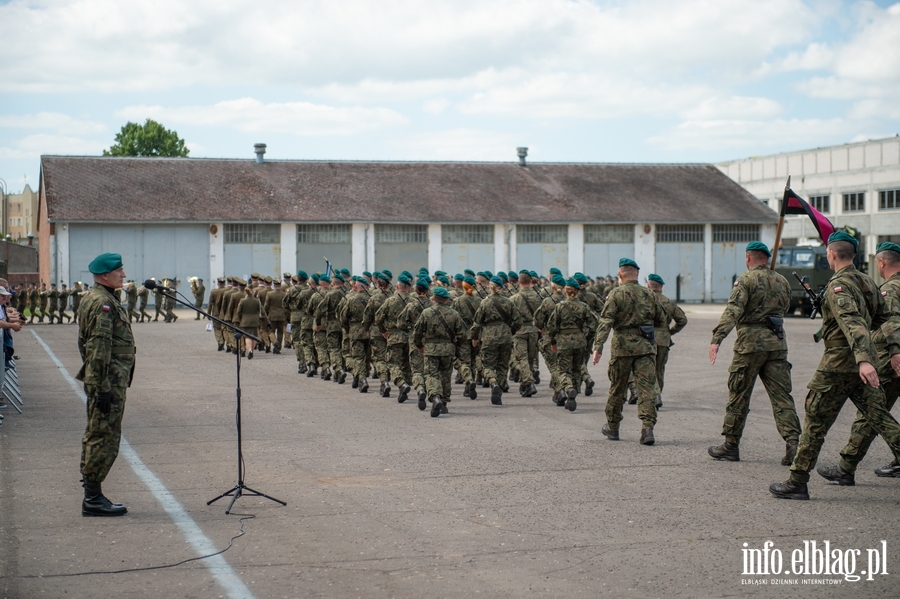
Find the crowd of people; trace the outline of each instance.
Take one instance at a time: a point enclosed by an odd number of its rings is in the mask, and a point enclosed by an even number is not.
[[[25,319],[22,312],[18,309],[19,304],[15,300],[17,295],[9,290],[10,286],[8,280],[0,277],[0,330],[2,330],[3,344],[3,366],[0,370],[0,410],[8,408],[6,401],[14,401],[5,397],[6,378],[9,371],[15,369],[15,362],[18,358],[15,354],[13,337],[12,333],[20,331],[25,323]],[[4,413],[0,411],[0,425],[3,425]]]

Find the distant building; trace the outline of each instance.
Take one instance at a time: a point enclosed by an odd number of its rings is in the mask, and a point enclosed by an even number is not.
[[[791,175],[791,188],[824,214],[838,227],[851,226],[863,235],[862,246],[867,256],[873,255],[878,243],[884,241],[900,242],[900,137],[882,139],[773,155],[753,157],[716,164],[722,171],[778,213],[787,176]],[[820,242],[810,220],[804,216],[787,216],[783,234],[783,245],[799,245]]]
[[[21,194],[9,194],[4,197],[4,204],[2,208],[3,222],[2,235],[4,239],[8,234],[13,241],[22,243],[26,242],[28,234],[36,231],[39,201],[39,194],[31,189],[27,183]]]
[[[254,160],[85,157],[42,156],[39,235],[42,277],[57,283],[91,279],[86,266],[96,254],[109,250],[123,254],[129,279],[198,276],[208,281],[218,276],[325,270],[325,258],[356,273],[381,269],[416,271],[421,266],[454,274],[464,269],[506,271],[525,268],[545,274],[553,267],[598,277],[616,273],[619,257],[635,258],[645,275],[657,272],[668,282],[667,292],[686,301],[724,301],[735,277],[744,269],[744,244],[754,239],[773,243],[776,214],[711,165],[573,164],[524,163],[480,163],[309,161],[263,161],[264,146]]]

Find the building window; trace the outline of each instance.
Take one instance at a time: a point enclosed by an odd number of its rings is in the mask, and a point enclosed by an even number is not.
[[[224,243],[245,244],[255,243],[266,244],[276,244],[280,243],[280,225],[274,224],[225,224],[225,232]]]
[[[809,204],[821,213],[825,214],[830,212],[830,195],[820,195],[816,196],[809,196]]]
[[[657,243],[702,243],[704,240],[704,225],[657,225],[656,230],[656,239]]]
[[[427,243],[428,239],[427,232],[427,225],[376,225],[376,243]]]
[[[891,210],[900,208],[900,189],[896,189],[892,190],[879,191],[879,210]]]
[[[516,229],[517,233],[517,243],[568,243],[568,225],[517,225]]]
[[[347,224],[299,224],[297,227],[298,243],[303,244],[347,244],[351,243],[351,225]]]
[[[851,193],[843,194],[843,212],[850,212],[865,211],[865,192],[859,192],[857,193]]]
[[[494,244],[494,227],[491,225],[442,225],[442,242],[445,244]]]
[[[634,225],[584,225],[584,239],[585,243],[634,243]]]
[[[732,225],[713,225],[712,231],[713,235],[713,242],[723,243],[746,242],[754,241],[759,239],[759,225],[742,225],[734,224]]]

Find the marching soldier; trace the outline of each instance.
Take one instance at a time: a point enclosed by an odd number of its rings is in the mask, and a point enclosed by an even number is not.
[[[59,296],[59,319],[58,321],[61,325],[64,318],[71,323],[73,318],[66,313],[68,306],[71,293],[66,284],[62,284]]]
[[[83,284],[79,281],[75,283],[75,284],[70,294],[72,298],[73,318],[73,322],[79,322],[79,310],[82,297],[85,292],[83,288]]]
[[[216,279],[217,288],[210,290],[207,307],[208,311],[212,317],[221,319],[221,300],[226,291],[225,286],[225,277],[220,277]],[[214,335],[217,345],[217,351],[223,351],[225,347],[224,327],[220,322],[212,321]]]
[[[386,343],[386,365],[389,375],[398,389],[398,403],[405,403],[411,388],[411,370],[409,356],[409,338],[407,332],[398,326],[399,319],[409,300],[409,293],[411,286],[411,279],[404,274],[400,274],[395,293],[389,296],[375,314],[375,324],[381,331]]]
[[[427,275],[417,279],[414,289],[415,293],[409,297],[408,303],[398,318],[398,327],[408,335],[408,344],[407,348],[409,364],[412,377],[412,386],[417,392],[418,406],[419,410],[426,410],[426,403],[427,393],[424,376],[424,360],[413,341],[412,335],[415,322],[428,305],[428,296],[430,285]]]
[[[53,324],[54,320],[57,316],[56,314],[58,309],[59,297],[59,293],[55,283],[51,283],[51,288],[48,294],[48,323]]]
[[[579,299],[580,283],[571,277],[565,287],[566,301],[556,305],[547,323],[547,333],[552,351],[556,353],[559,372],[559,386],[565,395],[565,400],[558,400],[556,405],[565,406],[570,412],[576,409],[576,397],[580,389],[584,370],[583,365],[587,344],[587,340],[597,325],[597,320],[589,306]]]
[[[285,343],[285,328],[287,315],[284,306],[284,301],[286,294],[281,288],[281,281],[277,280],[273,280],[273,284],[274,288],[268,292],[263,307],[268,318],[271,328],[270,336],[274,338],[272,350],[274,354],[280,354],[281,350]]]
[[[657,377],[660,394],[656,399],[656,407],[660,408],[663,404],[661,396],[664,386],[665,370],[669,355],[670,348],[673,344],[670,337],[681,331],[687,324],[687,317],[681,308],[669,298],[662,293],[664,284],[662,277],[657,274],[650,274],[648,278],[647,287],[656,294],[665,314],[666,320],[665,326],[655,329],[655,334],[657,346],[656,365]]]
[[[158,322],[160,314],[164,314],[164,307],[163,303],[164,299],[164,293],[160,285],[158,284],[154,291],[155,311],[155,316],[153,320],[154,322]],[[161,283],[165,286],[165,280]],[[151,278],[152,281],[156,279]]]
[[[476,347],[481,344],[481,354],[485,380],[491,387],[491,401],[493,405],[502,405],[502,393],[509,390],[507,379],[512,349],[512,335],[522,326],[521,316],[509,299],[503,295],[503,279],[494,275],[490,280],[490,295],[481,302],[474,318],[472,329],[472,344]]]
[[[192,284],[192,290],[195,300],[195,306],[199,311],[202,307],[206,293],[206,290],[203,279],[197,279]],[[200,320],[201,316],[199,312],[197,312],[194,320]]]
[[[150,291],[142,284],[138,289],[137,293],[139,302],[138,305],[139,322],[143,323],[145,319],[148,323],[151,319],[149,313],[147,313],[146,308],[148,304]]]
[[[432,404],[430,415],[434,417],[448,413],[446,404],[450,402],[452,369],[457,345],[464,342],[466,336],[462,321],[458,314],[449,306],[450,296],[446,288],[438,287],[433,290],[432,305],[422,311],[413,328],[413,343],[424,360],[424,375],[427,395]]]
[[[37,316],[40,297],[40,292],[34,282],[29,282],[28,299],[28,306],[30,313],[30,318],[29,323],[33,323]]]
[[[343,384],[346,379],[346,375],[342,349],[342,333],[340,324],[337,317],[337,310],[338,306],[345,295],[343,288],[344,278],[340,273],[335,272],[331,280],[331,288],[316,308],[315,316],[317,324],[316,331],[325,331],[325,341],[330,367],[333,371],[334,383]]]
[[[518,292],[513,295],[511,299],[512,304],[519,313],[523,324],[513,337],[513,359],[519,373],[520,393],[523,397],[530,397],[537,393],[535,382],[539,375],[537,364],[539,330],[534,324],[534,316],[543,301],[534,290],[532,280],[529,273],[523,270],[516,278],[519,286]]]
[[[566,401],[563,397],[564,389],[560,389],[559,373],[557,352],[552,349],[546,334],[546,327],[550,316],[555,309],[556,305],[565,300],[564,289],[566,282],[561,275],[554,275],[548,295],[542,302],[534,316],[533,325],[541,331],[542,335],[539,339],[539,349],[544,358],[545,363],[551,375],[549,385],[554,392],[553,401],[558,405],[560,401]]]
[[[266,299],[271,290],[269,286],[273,283],[273,278],[269,276],[263,276],[259,275],[254,281],[253,291],[262,306],[266,304]],[[262,341],[262,347],[266,354],[272,351],[272,341],[270,333],[270,328],[268,320],[262,319],[259,325],[259,336]]]
[[[368,280],[363,277],[355,277],[353,281],[355,294],[347,295],[345,299],[346,303],[341,311],[341,325],[345,336],[349,339],[351,359],[349,363],[356,388],[358,388],[360,393],[367,393],[369,388],[368,380],[369,364],[369,331],[365,324],[368,295]]]
[[[475,277],[466,274],[462,283],[463,294],[453,300],[452,307],[460,316],[466,331],[463,341],[458,346],[458,371],[465,384],[463,396],[473,400],[477,399],[476,380],[476,363],[475,356],[478,350],[472,343],[471,331],[475,315],[482,300],[475,292],[476,284]]]
[[[374,281],[377,287],[371,294],[367,301],[364,325],[369,332],[369,349],[376,373],[380,381],[380,392],[382,397],[390,397],[390,371],[387,364],[387,341],[383,335],[383,331],[376,322],[376,314],[389,296],[387,292],[391,282],[386,275],[379,271],[364,279]]]
[[[125,289],[126,300],[130,323],[132,320],[136,321],[139,319],[139,315],[136,309],[137,305],[138,297],[137,289],[133,280],[129,280],[126,284]]]
[[[167,286],[171,291],[166,294],[164,299],[165,305],[165,323],[174,323],[179,318],[174,314],[175,303],[176,279],[171,279],[167,281]]]
[[[244,296],[238,304],[235,320],[240,328],[248,334],[258,337],[260,322],[265,319],[265,314],[262,309],[259,299],[255,296],[254,291],[250,286],[244,286]],[[253,352],[257,342],[249,337],[243,337],[246,353],[248,360],[253,359]]]

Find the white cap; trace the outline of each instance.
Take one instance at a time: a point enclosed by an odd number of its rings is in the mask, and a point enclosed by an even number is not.
[[[0,296],[8,296],[12,295],[11,292],[10,294],[6,288],[7,287],[0,286]]]

